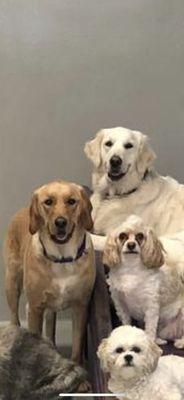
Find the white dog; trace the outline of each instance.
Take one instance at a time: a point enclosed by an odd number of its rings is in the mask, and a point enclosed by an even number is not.
[[[184,359],[180,357],[171,355],[161,357],[162,351],[146,334],[143,330],[129,326],[122,326],[115,329],[107,339],[103,339],[98,349],[98,353],[101,363],[102,369],[110,374],[108,385],[110,392],[118,394],[117,397],[123,400],[184,400]]]
[[[158,235],[175,232],[184,229],[184,186],[173,179],[169,177],[163,177],[157,174],[153,167],[153,162],[155,158],[155,154],[149,146],[147,137],[140,132],[118,127],[119,128],[105,129],[97,133],[96,137],[85,145],[85,152],[87,156],[93,163],[93,187],[94,193],[91,199],[93,207],[93,216],[95,232],[99,234],[106,234],[116,227],[127,218],[130,214],[136,214],[142,217],[146,223],[153,227]]]
[[[110,270],[108,282],[117,313],[123,324],[130,324],[132,318],[145,323],[145,329],[148,335],[159,344],[164,344],[166,340],[175,340],[175,346],[180,348],[184,347],[184,237],[184,231],[169,237],[165,237],[158,239],[153,230],[146,227],[140,217],[134,216],[130,216],[123,224],[109,235],[106,242],[104,251],[103,262],[109,266]]]

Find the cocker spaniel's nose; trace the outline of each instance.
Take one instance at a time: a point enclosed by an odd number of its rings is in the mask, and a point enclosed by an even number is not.
[[[118,156],[114,155],[115,156],[111,157],[110,162],[111,167],[115,168],[120,167],[122,163],[122,159]]]
[[[58,217],[57,219],[56,217],[55,224],[57,228],[62,230],[65,229],[66,225],[67,225],[67,221],[66,218],[62,217]]]
[[[132,362],[133,358],[134,357],[130,354],[128,354],[124,356],[125,361],[129,364]]]
[[[133,251],[135,249],[136,245],[136,243],[132,241],[133,242],[128,242],[127,246],[130,251]]]

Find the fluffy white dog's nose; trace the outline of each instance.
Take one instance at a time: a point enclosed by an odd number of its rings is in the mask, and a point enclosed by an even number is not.
[[[128,354],[124,356],[125,361],[129,364],[130,364],[133,359],[133,356],[130,354]]]

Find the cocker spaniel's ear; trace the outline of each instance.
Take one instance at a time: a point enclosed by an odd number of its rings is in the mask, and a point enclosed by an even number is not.
[[[92,230],[93,226],[93,222],[91,214],[92,210],[92,205],[90,200],[87,194],[83,188],[80,188],[80,190],[81,200],[79,205],[80,209],[79,221],[84,229],[88,230],[88,231]]]
[[[114,267],[120,263],[121,261],[120,247],[118,241],[118,237],[114,234],[110,234],[107,238],[103,254],[103,263],[109,267],[111,268]]]
[[[29,225],[29,231],[32,235],[36,233],[40,228],[43,224],[43,222],[44,222],[42,217],[40,214],[38,204],[38,194],[35,192],[32,197],[30,206],[29,211],[29,218],[30,216]]]
[[[96,135],[94,139],[90,141],[85,144],[84,151],[87,156],[93,163],[96,168],[98,168],[100,165],[102,160],[101,157],[101,144],[104,134],[104,132],[105,131],[101,130]]]
[[[148,346],[147,363],[147,370],[148,372],[152,372],[156,369],[158,362],[159,359],[163,352],[161,348],[150,338],[148,336],[148,342],[149,348]]]
[[[161,267],[164,263],[164,250],[163,246],[161,242],[158,238],[155,233],[152,229],[148,229],[147,236],[141,248],[141,257],[144,264],[146,266],[149,268],[157,268]]]
[[[142,134],[143,133],[138,132],[140,136],[140,140],[136,165],[137,170],[140,175],[143,176],[147,169],[152,165],[154,160],[155,160],[156,156],[154,152],[149,145],[147,136]]]
[[[108,356],[107,352],[108,338],[106,338],[102,340],[99,346],[97,351],[97,355],[100,360],[101,368],[102,368],[104,372],[108,372],[109,370]]]

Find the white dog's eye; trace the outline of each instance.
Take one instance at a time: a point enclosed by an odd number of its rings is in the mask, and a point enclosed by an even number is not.
[[[108,147],[112,147],[113,144],[111,140],[107,140],[109,141],[105,142],[105,145]]]
[[[144,234],[140,232],[141,233],[136,234],[135,238],[136,240],[139,244],[142,243],[143,239],[144,241]]]
[[[125,241],[128,239],[128,235],[124,232],[121,232],[119,235],[119,237],[120,241],[124,242]]]
[[[136,353],[140,353],[141,351],[141,350],[138,346],[134,346],[132,349],[132,351]]]
[[[129,143],[124,144],[124,148],[127,149],[133,148],[133,144],[131,142],[127,142]]]
[[[123,352],[124,352],[124,351],[123,347],[117,347],[115,351],[117,352],[115,353],[119,353],[119,354]]]

